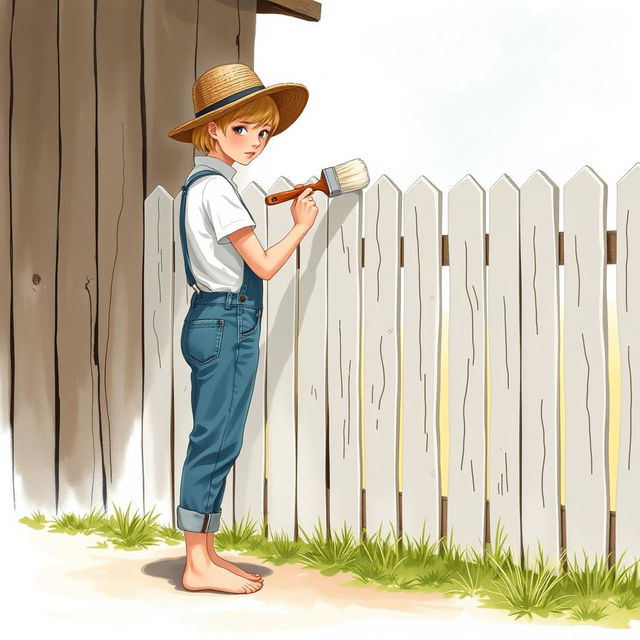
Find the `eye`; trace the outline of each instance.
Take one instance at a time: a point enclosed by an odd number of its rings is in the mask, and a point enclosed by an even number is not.
[[[265,129],[266,130],[262,130],[259,134],[259,138],[263,139],[267,137],[268,136],[270,132],[269,131]],[[265,134],[264,136],[262,135]]]
[[[233,126],[233,131],[239,135],[244,135],[245,132],[246,134],[246,128],[243,126],[235,126],[234,128]],[[243,132],[242,132],[239,130],[243,130]]]

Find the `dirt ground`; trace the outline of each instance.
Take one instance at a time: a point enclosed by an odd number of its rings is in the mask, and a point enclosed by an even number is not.
[[[368,586],[345,586],[350,577],[340,574],[328,577],[300,565],[273,565],[252,557],[224,551],[223,557],[236,561],[246,570],[262,573],[265,587],[253,594],[240,595],[212,592],[188,592],[181,585],[184,556],[184,546],[161,546],[134,552],[90,547],[103,539],[98,536],[56,534],[41,530],[34,530],[20,523],[10,523],[3,528],[6,553],[3,560],[1,629],[14,628],[16,632],[23,632],[25,623],[30,629],[48,633],[47,637],[76,637],[81,632],[96,637],[112,637],[120,630],[154,636],[173,638],[178,634],[205,634],[209,638],[288,638],[326,638],[328,632],[346,637],[365,632],[372,639],[402,633],[473,635],[490,638],[512,638],[515,631],[524,638],[538,636],[541,631],[562,638],[606,638],[617,631],[584,626],[514,623],[504,612],[480,608],[472,599],[446,598],[442,595],[384,591]]]

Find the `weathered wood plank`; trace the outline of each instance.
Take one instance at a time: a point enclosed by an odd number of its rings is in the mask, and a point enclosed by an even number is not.
[[[215,0],[200,0],[198,7],[196,62],[196,78],[211,68],[222,64],[239,63],[253,65],[255,31],[256,0],[226,0],[222,2]]]
[[[489,467],[490,523],[490,537],[493,545],[504,543],[504,547],[511,552],[513,559],[519,562],[521,554],[520,509],[520,292],[520,245],[519,192],[517,187],[507,175],[503,175],[489,190],[489,236],[491,240],[491,252],[488,269],[488,328],[490,363]]]
[[[565,448],[566,544],[568,561],[583,562],[584,553],[592,563],[597,557],[607,557],[609,536],[608,425],[609,412],[607,334],[606,257],[606,209],[607,187],[589,166],[585,166],[564,186],[564,230],[567,253],[564,269],[564,342]]]
[[[400,190],[384,175],[380,180],[367,191],[365,198],[365,260],[363,284],[364,330],[363,352],[364,368],[364,458],[366,499],[365,526],[369,536],[380,530],[383,536],[398,532],[398,490],[397,467],[399,419],[400,275]]]
[[[19,513],[36,509],[53,513],[57,500],[57,476],[55,466],[55,450],[57,421],[55,369],[56,255],[59,162],[58,113],[57,108],[42,108],[58,103],[58,55],[56,39],[57,4],[27,0],[15,4],[12,43],[13,75],[13,99],[11,145],[11,211],[13,242],[13,313],[15,362],[14,381],[14,450],[16,505]]]
[[[327,355],[327,400],[329,408],[329,527],[332,532],[340,532],[343,527],[350,528],[356,538],[360,538],[362,531],[361,514],[362,500],[360,392],[361,388],[361,251],[362,192],[352,192],[330,200],[328,212],[327,287],[328,324],[327,331],[328,350]]]
[[[193,117],[192,86],[195,79],[196,30],[197,0],[155,0],[144,4],[144,108],[146,140],[146,197],[160,184],[171,194],[176,194],[184,178],[185,168],[191,166],[193,155],[193,145],[175,142],[166,135],[173,128]]]
[[[560,427],[559,404],[559,286],[558,263],[558,187],[539,169],[522,186],[520,192],[521,283],[521,341],[522,465],[522,517],[523,551],[530,564],[537,557],[539,545],[545,557],[554,564],[559,560],[560,548]]]
[[[97,5],[96,32],[98,135],[98,238],[99,318],[98,345],[100,368],[101,419],[109,503],[126,506],[130,501],[134,509],[142,507],[142,462],[141,439],[142,388],[142,292],[143,200],[141,103],[140,96],[140,38],[141,0],[101,0]]]
[[[417,539],[424,537],[434,541],[440,537],[440,501],[441,491],[440,472],[439,411],[442,297],[441,286],[441,248],[442,194],[427,178],[421,177],[403,196],[404,260],[403,404],[402,447],[402,523],[403,535]]]
[[[94,8],[92,3],[83,3],[76,0],[61,0],[59,7],[60,49],[60,110],[61,150],[58,287],[58,350],[60,410],[59,470],[60,484],[59,507],[61,511],[85,512],[103,504],[103,454],[100,444],[100,426],[98,410],[98,368],[94,356],[96,335],[97,293],[95,179],[95,146],[94,135],[96,122],[95,77],[93,65],[94,44],[93,40]]]
[[[638,329],[640,321],[640,250],[640,163],[636,163],[617,184],[617,241],[616,298],[620,353],[621,384],[620,428],[617,480],[615,535],[616,539],[616,559],[621,559],[621,563],[628,566],[640,558],[640,511],[638,507],[638,488],[640,484],[640,449],[637,445],[640,436],[637,431],[640,424],[640,376],[638,372],[640,365],[640,336]]]
[[[10,150],[11,102],[12,90],[10,56],[11,52],[11,29],[13,14],[13,2],[9,0],[0,0],[0,71],[0,488],[0,513],[11,513],[13,509],[13,480],[11,402],[13,379],[13,370],[11,340],[12,331],[11,320],[11,287],[12,272],[11,249],[10,164]]]
[[[290,537],[294,536],[296,471],[295,422],[295,388],[297,280],[295,251],[283,266],[267,283],[265,295],[268,299],[267,330],[267,445],[268,535],[284,533]],[[270,245],[280,241],[291,229],[290,201],[269,207],[267,218],[267,238]],[[269,193],[291,189],[294,185],[284,178],[280,178],[270,189]]]
[[[313,195],[319,210],[314,224],[299,247],[298,298],[298,346],[297,459],[297,524],[310,536],[318,524],[325,533],[327,509],[326,444],[327,440],[326,369],[327,323],[326,316],[327,272],[327,219],[328,197],[316,190]],[[311,177],[306,184],[317,182],[317,178]]]
[[[485,452],[486,448],[485,355],[485,265],[484,247],[485,227],[485,192],[472,176],[468,175],[450,190],[448,204],[448,223],[450,264],[449,343],[449,454],[448,513],[447,519],[448,533],[456,544],[483,553],[485,521],[486,473]]]

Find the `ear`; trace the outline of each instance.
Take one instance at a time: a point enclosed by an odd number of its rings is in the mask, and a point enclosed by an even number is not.
[[[216,139],[217,141],[217,131],[218,131],[216,123],[212,121],[208,123],[208,131],[212,138]]]

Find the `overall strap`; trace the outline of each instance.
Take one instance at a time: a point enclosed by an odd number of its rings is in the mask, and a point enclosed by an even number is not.
[[[180,235],[187,281],[190,287],[194,287],[195,283],[195,279],[190,267],[186,243],[185,220],[187,192],[190,186],[198,179],[208,175],[222,175],[218,171],[211,169],[207,169],[196,173],[189,177],[181,188],[182,194],[180,206],[179,221]]]

